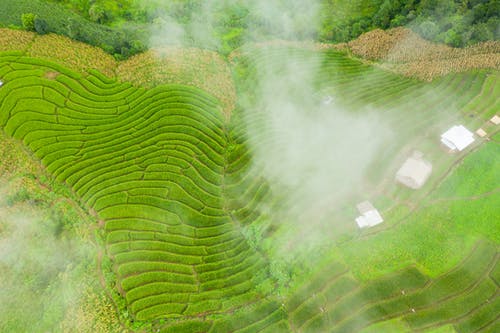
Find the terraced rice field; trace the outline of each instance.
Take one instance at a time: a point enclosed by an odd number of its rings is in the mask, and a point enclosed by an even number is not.
[[[498,331],[499,285],[498,245],[495,236],[479,235],[457,260],[457,265],[434,275],[425,272],[415,263],[382,274],[383,270],[363,280],[354,264],[336,259],[325,262],[309,276],[301,277],[287,295],[279,295],[273,290],[278,284],[270,271],[268,254],[244,236],[246,228],[255,223],[273,224],[273,215],[262,208],[280,204],[279,198],[257,168],[252,166],[252,140],[261,140],[265,145],[266,131],[259,137],[249,139],[247,131],[248,123],[259,124],[264,118],[262,113],[252,112],[254,105],[241,102],[230,121],[222,114],[220,101],[200,89],[179,85],[166,85],[145,89],[111,79],[95,70],[84,76],[54,63],[25,56],[20,52],[0,52],[0,77],[5,83],[0,90],[0,127],[10,136],[22,141],[56,179],[66,184],[78,197],[81,205],[98,216],[104,223],[106,251],[116,278],[115,289],[125,301],[130,322],[148,322],[161,332],[334,332],[377,331],[377,325],[395,325],[403,331],[422,331],[450,324],[457,332]],[[304,63],[304,71],[313,72],[315,89],[319,92],[334,91],[339,103],[353,112],[361,112],[367,104],[381,110],[397,125],[399,138],[385,148],[374,170],[391,170],[389,157],[400,154],[418,136],[424,149],[435,145],[435,135],[452,120],[465,120],[478,125],[500,109],[498,73],[481,71],[447,76],[428,84],[376,70],[331,50],[321,56],[308,51],[274,48],[240,57],[234,66],[247,73],[240,81],[240,94],[251,96],[251,88],[260,85],[255,73],[269,65],[278,70],[284,53]],[[367,176],[368,193],[380,193],[392,202],[383,208],[387,223],[375,231],[374,238],[405,222],[397,213],[410,202],[424,202],[463,155],[450,155],[428,148],[438,170],[422,192],[412,193],[382,180],[386,172],[376,171]],[[371,235],[358,234],[351,218],[338,222],[353,226],[346,228],[355,241]]]
[[[14,55],[4,55],[1,75],[8,83],[2,91],[2,127],[9,134],[25,143],[57,179],[68,184],[81,200],[82,204],[94,210],[105,220],[107,251],[115,264],[119,287],[132,314],[140,321],[163,316],[193,316],[201,313],[224,312],[258,298],[254,290],[267,276],[257,274],[265,264],[261,256],[250,249],[227,212],[224,176],[227,166],[225,153],[227,142],[217,101],[201,91],[180,86],[166,86],[147,91],[111,81],[96,73],[86,78],[66,71],[53,80],[43,78],[47,70],[61,70],[50,65]]]

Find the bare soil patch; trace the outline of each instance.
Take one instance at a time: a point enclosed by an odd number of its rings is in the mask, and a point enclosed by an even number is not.
[[[50,80],[55,80],[60,73],[58,72],[53,71],[50,71],[46,72],[44,77]]]

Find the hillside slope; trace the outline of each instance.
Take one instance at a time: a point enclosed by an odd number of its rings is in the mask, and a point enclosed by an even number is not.
[[[498,176],[498,128],[486,121],[500,111],[498,70],[481,70],[448,75],[428,83],[406,78],[369,66],[338,51],[307,49],[286,45],[247,48],[232,59],[239,100],[230,118],[224,116],[222,98],[180,80],[179,84],[152,84],[148,89],[102,73],[106,65],[91,71],[94,55],[71,65],[49,61],[50,55],[33,55],[32,38],[23,49],[0,53],[0,128],[9,136],[24,144],[41,162],[56,183],[66,184],[82,207],[98,216],[105,241],[104,277],[120,309],[121,321],[133,329],[168,332],[367,331],[390,327],[400,331],[425,330],[448,325],[460,332],[481,330],[494,332],[498,325],[498,222],[494,216],[500,197],[492,185]],[[281,97],[296,98],[303,113],[336,112],[337,107],[362,118],[347,118],[352,129],[373,110],[382,115],[397,139],[387,139],[366,173],[362,173],[363,187],[328,203],[325,215],[314,215],[313,228],[296,214],[307,200],[299,197],[295,208],[284,201],[290,193],[267,175],[258,153],[273,161],[286,149],[290,133],[273,123],[286,124],[286,117],[269,118],[274,112],[257,94],[269,88],[265,81],[269,77],[277,78],[269,100],[282,102]],[[417,193],[394,184],[393,173],[411,149],[423,150],[433,160],[434,172],[425,187]],[[449,156],[438,147],[439,134],[455,121],[472,128],[484,127],[489,134],[462,153]],[[359,232],[354,223],[353,203],[372,197],[386,219],[385,223],[371,230]],[[302,78],[311,73],[312,93],[289,76]],[[326,95],[335,101],[330,107],[317,106]],[[324,142],[325,152],[335,141]],[[310,235],[321,235],[309,243]],[[85,52],[83,47],[70,52]],[[363,134],[354,132],[348,138]]]

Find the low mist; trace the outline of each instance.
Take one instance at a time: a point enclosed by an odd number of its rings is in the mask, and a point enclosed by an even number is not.
[[[320,0],[307,1],[301,0],[277,1],[255,0],[210,0],[195,2],[189,5],[169,4],[153,0],[143,0],[138,3],[144,8],[156,8],[155,17],[150,28],[150,41],[149,46],[154,48],[171,45],[182,46],[193,46],[226,52],[236,45],[240,45],[246,42],[257,41],[272,38],[295,39],[312,39],[317,33],[319,21],[316,15],[320,5]],[[241,21],[242,25],[246,27],[244,31],[230,26],[225,20],[232,20]]]
[[[242,106],[255,166],[268,182],[274,192],[283,195],[279,211],[274,207],[262,207],[280,225],[289,230],[281,241],[287,245],[289,239],[301,234],[299,242],[306,246],[314,246],[323,235],[321,224],[336,222],[326,219],[330,214],[350,200],[353,195],[362,191],[365,172],[391,135],[390,126],[371,108],[356,113],[344,109],[337,101],[340,97],[336,91],[320,92],[314,83],[317,70],[304,57],[288,57],[284,51],[281,59],[266,62],[268,52],[273,52],[271,48],[259,50],[257,59],[252,59],[254,53],[248,52],[249,62],[257,61],[255,90],[251,92],[255,104]],[[273,38],[303,41],[312,41],[324,15],[321,11],[323,3],[319,0],[309,1],[300,0],[282,1],[249,0],[230,1],[210,0],[193,5],[189,14],[190,19],[184,22],[174,19],[175,6],[166,6],[152,25],[151,46],[174,45],[195,46],[220,50],[226,41],[220,39],[221,13],[231,13],[230,17],[236,18],[244,12],[249,24],[241,37],[246,43]],[[322,53],[316,52],[314,61],[321,63]],[[155,2],[143,1],[144,6]],[[282,250],[289,253],[288,247]]]
[[[0,188],[0,268],[2,286],[0,293],[0,332],[52,332],[63,331],[61,328],[68,313],[79,306],[83,291],[89,282],[86,270],[94,255],[93,249],[74,234],[60,229],[59,223],[52,210],[31,200],[12,202],[18,188],[11,183],[5,182]]]
[[[331,89],[318,90],[314,83],[318,70],[309,64],[321,61],[323,56],[319,53],[306,57],[284,57],[259,64],[255,94],[256,105],[245,110],[246,125],[255,166],[269,182],[271,189],[281,197],[280,206],[263,208],[270,211],[271,219],[280,219],[272,222],[281,230],[273,241],[277,256],[293,257],[306,248],[314,252],[326,242],[332,242],[327,239],[339,222],[331,218],[333,213],[347,204],[355,205],[356,196],[364,190],[365,173],[392,135],[391,125],[382,118],[377,110],[367,107],[363,110],[346,110],[339,101],[343,97]],[[273,50],[269,48],[261,51],[261,56]]]

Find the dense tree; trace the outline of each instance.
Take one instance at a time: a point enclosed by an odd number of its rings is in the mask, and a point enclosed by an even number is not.
[[[419,33],[425,38],[431,40],[435,38],[438,34],[439,30],[438,25],[434,22],[430,20],[427,20],[418,25],[418,29]]]
[[[105,9],[100,5],[96,3],[89,8],[88,15],[90,19],[94,22],[96,22],[101,24],[106,23],[107,19],[107,15]]]
[[[449,45],[455,47],[457,47],[461,45],[462,43],[462,39],[461,35],[454,30],[455,29],[450,29],[445,33],[445,37],[444,42]]]
[[[83,36],[82,37],[83,26],[79,21],[70,18],[67,22],[67,35],[71,38],[75,39],[76,40],[81,40]]]
[[[38,17],[36,17],[34,21],[34,28],[37,33],[42,35],[47,33],[48,31],[48,25],[46,21],[45,20]]]
[[[79,14],[79,18],[72,16],[69,20],[64,16],[54,19],[63,23],[53,23],[53,19],[43,16],[48,26],[40,22],[36,28],[34,17],[26,17],[23,23],[25,29],[42,32],[47,30],[65,34],[73,38],[103,47],[106,51],[121,57],[132,55],[145,49],[151,36],[151,26],[159,22],[173,23],[175,27],[182,30],[182,41],[186,44],[216,49],[223,54],[227,54],[247,41],[279,38],[296,39],[314,39],[326,42],[346,42],[365,32],[378,28],[388,28],[406,25],[425,38],[460,48],[481,41],[500,38],[500,0],[319,0],[319,12],[310,11],[311,4],[306,2],[275,0],[268,6],[264,1],[240,0],[179,0],[157,1],[115,0],[31,0],[36,3],[49,1],[56,2]],[[317,16],[311,20],[311,13]]]
[[[470,36],[470,40],[472,43],[481,42],[489,40],[492,40],[494,37],[492,32],[488,29],[488,25],[484,23],[480,23],[471,27]]]
[[[36,15],[32,13],[25,13],[21,15],[21,19],[23,28],[29,31],[34,31],[35,29],[35,21]]]

